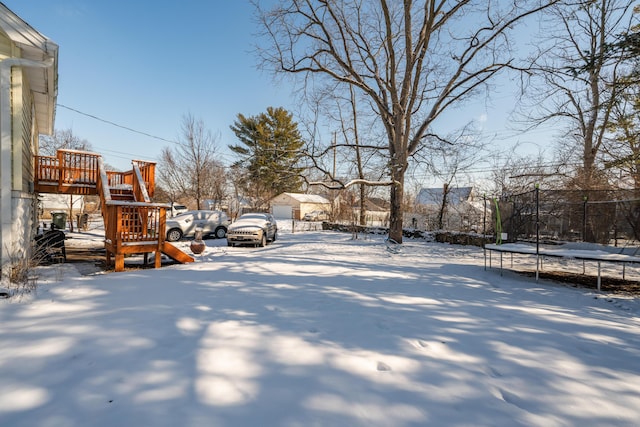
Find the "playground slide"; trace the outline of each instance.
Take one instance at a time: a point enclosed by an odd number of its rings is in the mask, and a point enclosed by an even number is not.
[[[163,242],[162,253],[168,256],[174,260],[181,263],[185,263],[194,262],[194,258],[186,253],[182,251],[175,246],[168,242]]]

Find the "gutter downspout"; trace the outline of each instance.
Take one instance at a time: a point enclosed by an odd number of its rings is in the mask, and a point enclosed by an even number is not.
[[[21,67],[48,68],[54,65],[53,57],[43,61],[38,61],[21,58],[8,58],[0,61],[0,285],[8,288],[9,272],[8,263],[10,259],[11,244],[13,231],[12,186],[12,133],[11,94],[11,71],[13,66]]]

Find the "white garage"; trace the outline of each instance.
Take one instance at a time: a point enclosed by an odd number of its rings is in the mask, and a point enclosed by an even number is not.
[[[283,193],[271,199],[272,214],[279,219],[301,219],[307,213],[318,210],[327,211],[331,211],[331,204],[328,199],[318,195],[297,193]]]

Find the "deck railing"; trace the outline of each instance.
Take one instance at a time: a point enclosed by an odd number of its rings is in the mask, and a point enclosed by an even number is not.
[[[98,154],[80,151],[68,150],[58,150],[57,154],[60,171],[59,182],[60,185],[79,185],[96,186],[98,179],[98,159],[102,157]]]
[[[36,156],[36,163],[35,180],[36,184],[40,182],[53,182],[57,183],[59,181],[60,171],[59,165],[58,158],[54,156]]]
[[[155,163],[138,160],[133,160],[132,162],[135,172],[136,166],[140,170],[141,178],[145,185],[146,190],[149,197],[153,197],[155,192]]]
[[[133,184],[132,188],[135,200],[150,203],[151,200],[147,191],[147,187],[138,164],[137,165],[134,161],[133,166]]]
[[[101,156],[98,154],[81,151],[60,149],[55,156],[35,156],[35,174],[34,181],[37,191],[42,192],[52,192],[74,194],[95,194],[95,190],[98,180],[98,160]]]
[[[108,185],[111,187],[116,187],[121,186],[127,184],[131,185],[131,180],[127,180],[127,172],[111,171],[106,171]]]

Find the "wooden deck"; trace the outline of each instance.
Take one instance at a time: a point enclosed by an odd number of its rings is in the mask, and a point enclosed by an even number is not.
[[[36,156],[35,162],[36,168],[34,187],[36,192],[75,195],[99,195],[101,202],[101,212],[104,220],[106,260],[107,266],[111,265],[113,256],[115,260],[115,271],[124,271],[124,259],[127,254],[155,253],[155,268],[161,267],[161,254],[166,251],[170,257],[180,262],[192,262],[193,258],[176,248],[165,243],[166,227],[166,210],[171,206],[151,202],[155,189],[155,163],[133,160],[131,170],[126,172],[105,171],[101,154],[72,150],[58,150],[57,156]]]

